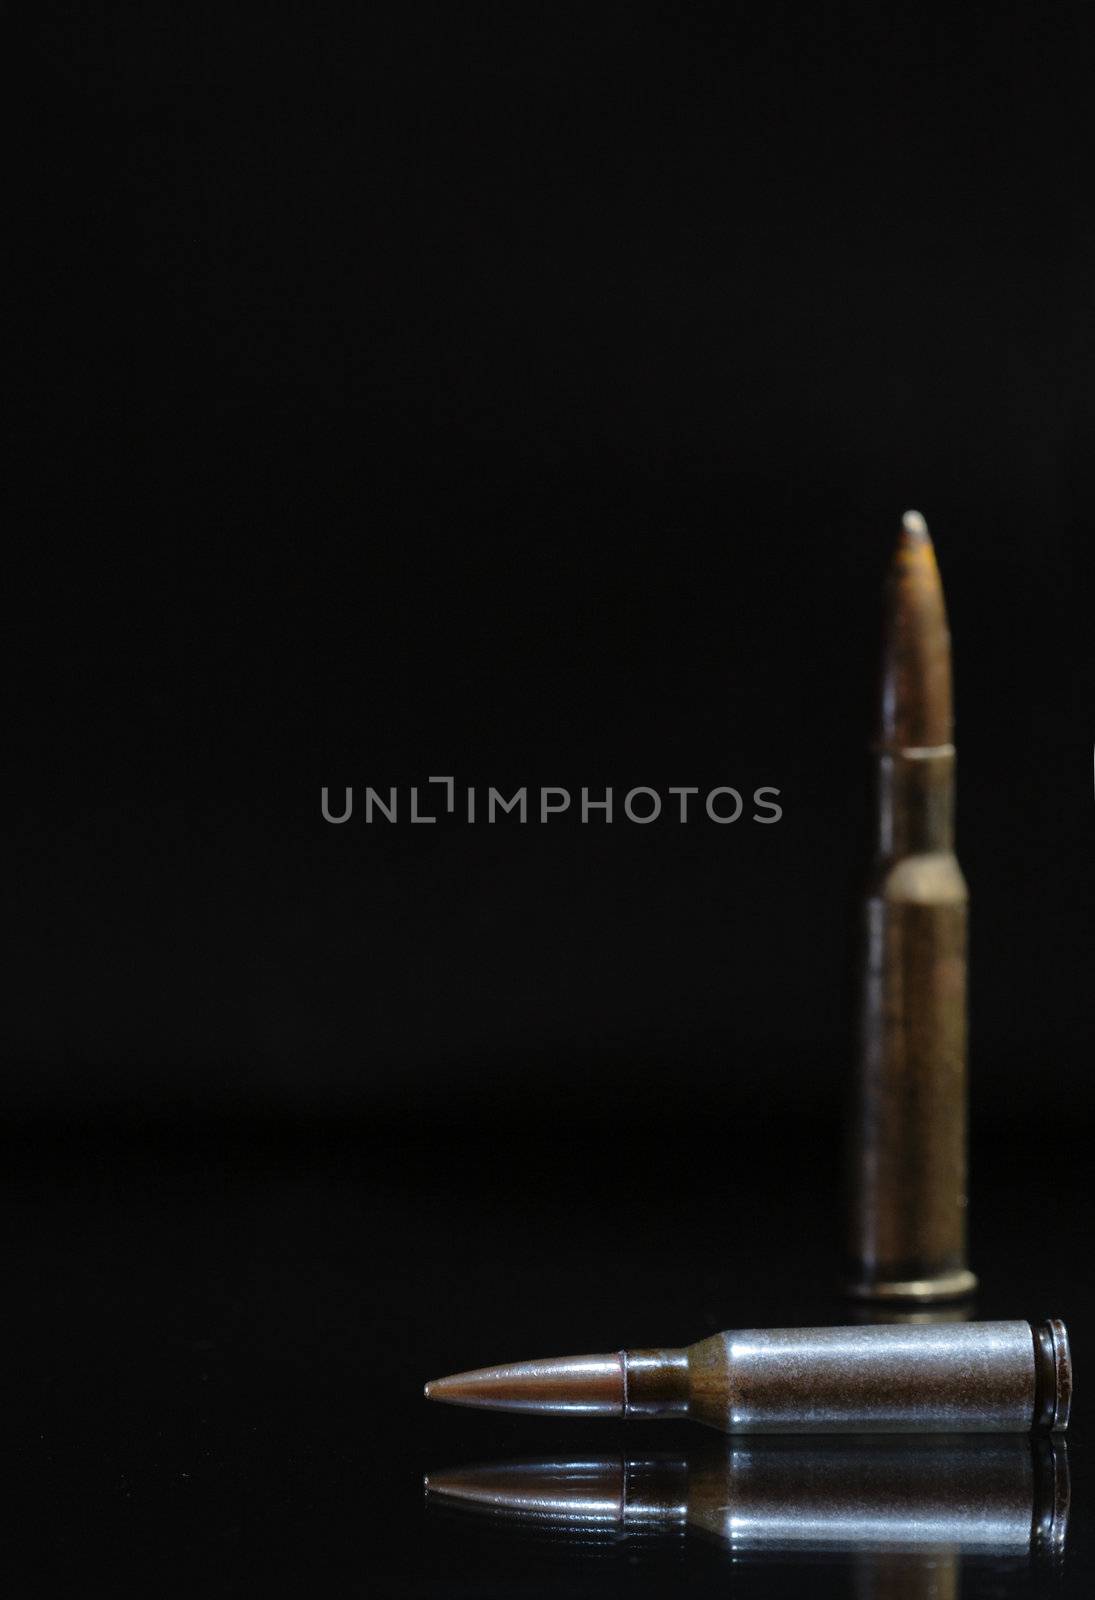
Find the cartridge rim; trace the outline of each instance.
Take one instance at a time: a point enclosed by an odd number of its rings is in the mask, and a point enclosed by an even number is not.
[[[1036,1393],[1034,1427],[1040,1431],[1062,1432],[1067,1428],[1070,1416],[1072,1395],[1072,1371],[1070,1346],[1066,1327],[1060,1319],[1049,1319],[1039,1324],[1032,1324],[1036,1370]]]

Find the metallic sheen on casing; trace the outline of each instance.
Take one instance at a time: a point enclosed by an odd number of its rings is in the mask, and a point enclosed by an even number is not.
[[[1037,1379],[1031,1324],[1018,1321],[917,1326],[887,1325],[771,1331],[748,1330],[726,1334],[727,1405],[725,1431],[753,1433],[848,1432],[1028,1432],[1034,1425]]]
[[[449,1376],[426,1385],[426,1397],[464,1405],[551,1415],[598,1414],[630,1418],[690,1417],[730,1433],[997,1433],[1063,1430],[1068,1424],[1072,1383],[1068,1338],[1063,1323],[1054,1320],[1034,1327],[1026,1321],[865,1324],[848,1327],[734,1331],[717,1334],[684,1349],[633,1350],[593,1356],[528,1361]]]

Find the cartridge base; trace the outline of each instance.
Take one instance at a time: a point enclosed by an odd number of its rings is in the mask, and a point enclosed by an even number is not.
[[[848,1285],[848,1294],[855,1299],[894,1302],[912,1302],[919,1303],[956,1300],[966,1298],[975,1292],[978,1280],[971,1270],[960,1268],[923,1278],[906,1280],[876,1279],[854,1282]]]

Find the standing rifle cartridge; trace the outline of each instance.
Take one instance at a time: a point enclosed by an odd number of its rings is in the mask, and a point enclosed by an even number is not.
[[[1065,1325],[1054,1320],[1036,1325],[1020,1321],[732,1331],[715,1335],[687,1348],[643,1350],[519,1362],[450,1376],[426,1384],[425,1397],[473,1407],[552,1415],[640,1418],[690,1417],[731,1433],[999,1433],[1061,1431],[1067,1427],[1072,1387],[1071,1359]]]
[[[966,988],[967,888],[953,848],[955,789],[950,644],[942,586],[928,529],[918,512],[905,514],[886,589],[879,725],[876,745],[877,831],[874,865],[865,907],[855,1115],[852,1125],[851,1293],[862,1298],[927,1302],[969,1295],[977,1284],[966,1263],[967,1149]]]

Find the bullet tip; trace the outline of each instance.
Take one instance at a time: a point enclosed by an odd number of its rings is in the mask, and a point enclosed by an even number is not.
[[[431,1398],[431,1385],[428,1381],[424,1386],[424,1391],[423,1389],[424,1396],[427,1400]]]
[[[907,510],[902,519],[902,531],[910,541],[923,542],[929,540],[929,532],[924,518],[917,510]]]
[[[625,1382],[621,1355],[617,1353],[598,1355],[539,1359],[457,1373],[427,1382],[423,1393],[428,1400],[486,1408],[558,1414],[571,1413],[624,1415],[625,1409]]]

